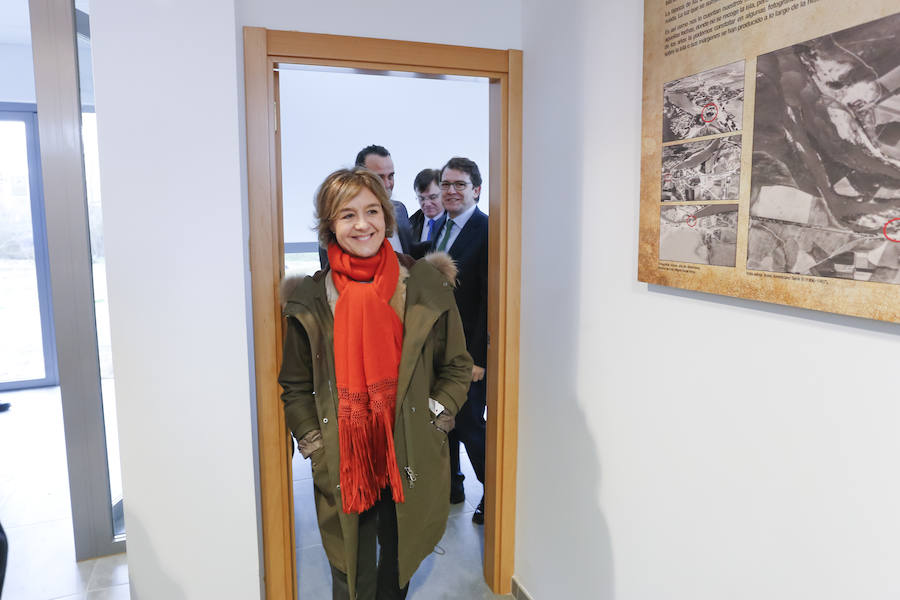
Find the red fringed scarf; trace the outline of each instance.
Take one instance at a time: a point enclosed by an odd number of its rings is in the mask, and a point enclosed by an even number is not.
[[[367,258],[351,256],[333,242],[327,250],[334,284],[339,294],[334,313],[334,342],[335,370],[339,402],[338,417],[340,452],[340,481],[342,493],[342,506],[345,513],[361,513],[374,505],[382,489],[390,484],[394,502],[404,502],[403,489],[395,454],[393,435],[398,373],[402,347],[403,325],[389,303],[399,280],[399,262],[390,244],[386,239],[377,255]]]

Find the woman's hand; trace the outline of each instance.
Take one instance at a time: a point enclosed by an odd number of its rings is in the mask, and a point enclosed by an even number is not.
[[[485,368],[477,366],[478,365],[473,365],[472,370],[472,381],[475,382],[481,381],[484,377],[485,373]]]
[[[432,422],[436,428],[445,434],[447,434],[455,428],[455,418],[449,415],[445,412],[438,414]]]

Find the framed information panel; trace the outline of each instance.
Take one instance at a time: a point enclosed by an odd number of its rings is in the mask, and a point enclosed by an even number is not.
[[[639,281],[900,323],[900,4],[895,0],[868,0],[851,3],[841,0],[645,0]]]

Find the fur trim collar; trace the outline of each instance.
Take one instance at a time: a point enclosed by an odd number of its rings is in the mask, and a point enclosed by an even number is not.
[[[453,287],[456,287],[458,271],[457,265],[449,254],[442,251],[427,254],[424,259],[437,269],[450,282]]]
[[[282,279],[280,283],[278,292],[280,305],[283,311],[292,295],[299,285],[306,277],[306,275],[291,275]]]
[[[458,268],[450,255],[445,252],[433,252],[425,256],[424,260],[438,270],[454,288],[457,284]],[[408,267],[415,263],[406,256],[407,261],[401,261],[400,268],[400,276],[397,290],[391,300],[391,304],[402,320],[403,316],[406,296],[406,281],[410,275]],[[290,298],[299,285],[307,277],[304,275],[294,275],[283,278],[279,287],[279,298],[282,309],[286,306]],[[325,272],[320,271],[313,277],[318,278],[324,276],[326,280],[326,294],[333,313],[337,295],[329,270]]]

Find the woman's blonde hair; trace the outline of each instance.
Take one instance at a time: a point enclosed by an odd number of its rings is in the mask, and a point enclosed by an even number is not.
[[[319,188],[316,195],[316,213],[318,238],[321,246],[326,249],[329,243],[336,239],[331,229],[331,225],[338,213],[345,204],[354,198],[364,189],[371,191],[377,198],[383,210],[385,223],[385,237],[389,238],[393,235],[396,222],[393,205],[387,192],[379,176],[363,167],[355,167],[351,169],[340,169],[330,174],[324,181]]]

